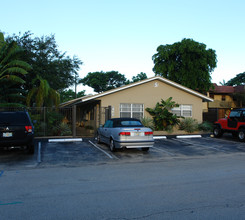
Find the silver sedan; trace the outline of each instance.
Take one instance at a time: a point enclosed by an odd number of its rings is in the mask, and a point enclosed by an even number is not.
[[[111,151],[115,151],[115,149],[120,148],[142,148],[143,151],[148,151],[150,147],[154,146],[153,132],[150,128],[144,127],[140,120],[132,118],[114,118],[106,121],[106,123],[98,129],[97,134],[97,143],[101,143],[102,142],[109,145]]]

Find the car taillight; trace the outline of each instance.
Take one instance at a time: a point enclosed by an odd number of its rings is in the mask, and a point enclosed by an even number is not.
[[[26,131],[29,133],[33,132],[32,131],[32,126],[25,126]]]
[[[153,135],[153,132],[145,132],[145,136],[152,135]]]
[[[121,132],[120,131],[119,136],[130,136],[130,132]]]

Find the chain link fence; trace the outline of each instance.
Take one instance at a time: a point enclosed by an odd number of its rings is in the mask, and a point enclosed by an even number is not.
[[[71,136],[72,134],[72,108],[52,108],[44,107],[40,108],[34,107],[31,107],[27,108],[0,108],[0,111],[28,111],[29,114],[34,125],[35,136],[39,137],[46,136]]]

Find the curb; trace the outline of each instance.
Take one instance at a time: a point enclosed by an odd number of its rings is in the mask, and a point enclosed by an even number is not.
[[[159,139],[171,139],[173,138],[178,139],[195,138],[210,137],[211,135],[211,133],[206,133],[208,134],[198,134],[192,135],[194,134],[186,135],[170,135],[160,136],[156,136],[152,137],[156,140]]]
[[[48,139],[48,142],[80,142],[84,140],[81,138],[67,138],[63,139],[59,138],[60,139]]]

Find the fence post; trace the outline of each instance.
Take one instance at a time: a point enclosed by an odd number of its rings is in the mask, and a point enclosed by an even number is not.
[[[72,108],[72,131],[73,137],[76,137],[76,105],[73,105]]]
[[[46,136],[46,123],[47,125],[46,118],[46,109],[47,108],[43,107],[44,115],[44,136]]]

